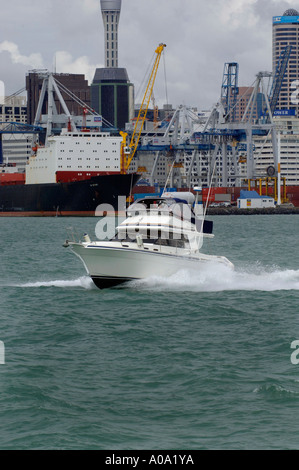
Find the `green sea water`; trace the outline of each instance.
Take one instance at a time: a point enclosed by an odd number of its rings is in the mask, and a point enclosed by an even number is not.
[[[243,449],[299,449],[299,366],[291,362],[291,343],[299,338],[299,252],[298,247],[299,217],[295,215],[255,216],[213,216],[215,238],[204,245],[204,252],[227,256],[236,265],[233,272],[224,267],[212,265],[203,271],[182,271],[167,279],[156,277],[128,284],[124,287],[101,291],[95,288],[87,276],[79,259],[62,246],[70,226],[81,235],[86,231],[93,237],[96,223],[95,218],[1,218],[0,291],[0,340],[5,363],[0,365],[0,449],[156,449],[160,450]]]

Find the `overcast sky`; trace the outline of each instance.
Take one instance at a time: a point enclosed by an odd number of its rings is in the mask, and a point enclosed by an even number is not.
[[[258,71],[272,71],[272,16],[282,15],[287,8],[299,9],[299,1],[259,0],[123,0],[119,29],[119,67],[125,67],[136,92],[140,91],[139,98],[145,90],[141,85],[158,44],[163,41],[167,46],[164,57],[161,61],[154,91],[156,100],[161,105],[167,101],[175,106],[182,104],[208,110],[220,97],[224,62],[239,62],[239,86],[251,86]],[[100,0],[0,0],[2,7],[0,39],[0,80],[4,80],[7,95],[11,94],[25,86],[25,76],[27,71],[34,68],[45,68],[53,70],[55,55],[57,72],[85,74],[90,83],[93,79],[95,68],[104,66],[103,24],[100,9]]]

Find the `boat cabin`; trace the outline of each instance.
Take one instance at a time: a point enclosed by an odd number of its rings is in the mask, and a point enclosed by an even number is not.
[[[112,240],[126,242],[133,242],[145,249],[148,244],[159,247],[169,247],[186,250],[196,251],[201,247],[203,235],[211,236],[212,228],[211,223],[204,224],[203,219],[196,217],[192,206],[180,199],[164,197],[147,197],[134,202],[127,210],[128,218],[117,227],[117,234]]]

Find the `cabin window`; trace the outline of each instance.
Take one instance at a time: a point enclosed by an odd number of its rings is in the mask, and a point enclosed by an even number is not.
[[[179,248],[185,248],[185,241],[181,239],[164,239],[162,238],[157,241],[157,244],[164,246],[167,246]]]
[[[183,235],[179,236],[179,234],[169,233],[169,238],[165,238],[159,237],[157,241],[156,240],[156,244],[164,246],[169,246],[179,248],[184,248],[189,246],[189,243],[187,238]]]

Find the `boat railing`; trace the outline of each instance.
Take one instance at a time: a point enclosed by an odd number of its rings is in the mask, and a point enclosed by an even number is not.
[[[67,227],[66,229],[67,235],[67,239],[72,242],[80,242],[80,236],[73,227]]]

